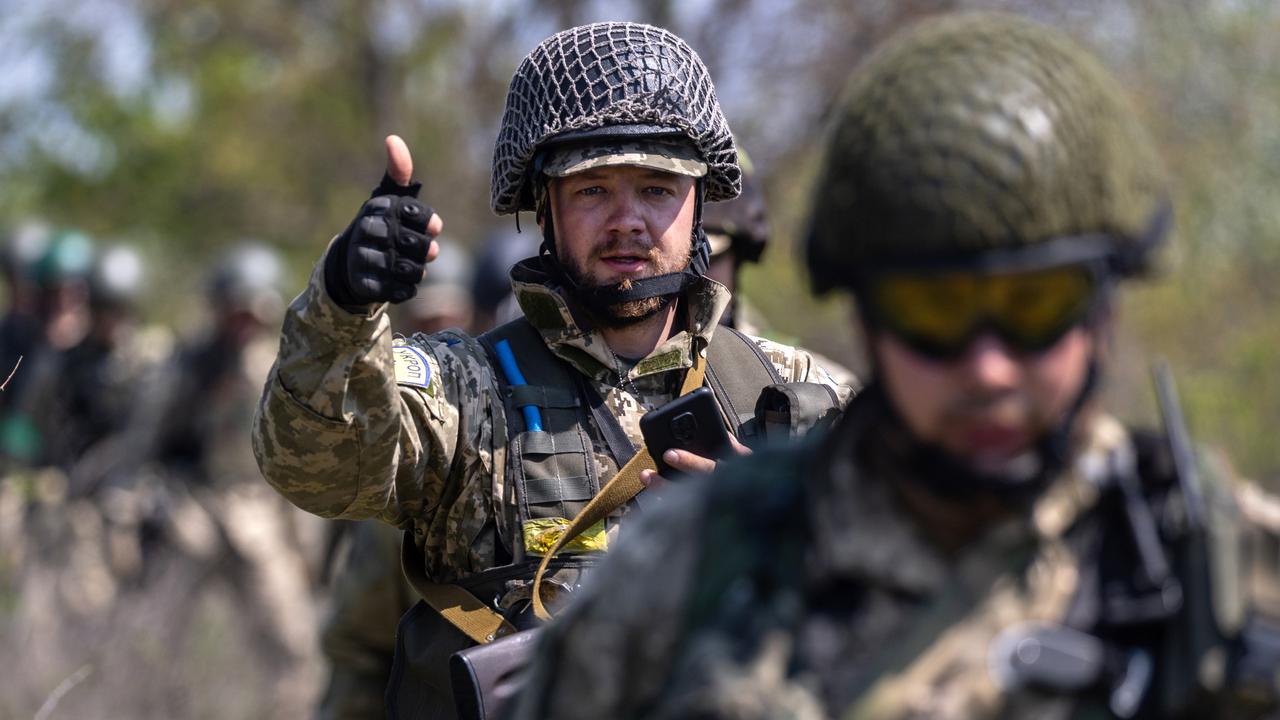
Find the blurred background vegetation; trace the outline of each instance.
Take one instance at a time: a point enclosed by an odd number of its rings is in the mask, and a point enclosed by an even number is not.
[[[222,252],[248,238],[269,242],[287,255],[292,285],[299,290],[330,237],[347,223],[383,171],[382,137],[396,131],[410,142],[426,201],[445,216],[449,241],[475,246],[498,221],[488,210],[490,159],[508,81],[519,59],[541,39],[566,26],[602,19],[637,19],[671,28],[697,48],[713,73],[727,115],[765,185],[775,237],[762,265],[748,267],[744,291],[778,333],[858,367],[846,302],[809,296],[799,252],[828,111],[853,66],[884,36],[922,16],[961,8],[1006,9],[1063,28],[1099,54],[1125,82],[1157,138],[1176,185],[1177,228],[1161,276],[1123,299],[1108,390],[1110,405],[1125,418],[1157,422],[1147,369],[1154,357],[1167,356],[1176,371],[1194,434],[1227,452],[1243,472],[1279,489],[1280,367],[1280,205],[1270,197],[1280,186],[1280,6],[1272,0],[898,0],[655,0],[651,2],[526,0],[0,0],[0,227],[32,219],[83,229],[102,241],[126,241],[144,249],[151,269],[147,319],[190,334],[201,320],[208,269]],[[1,658],[0,717],[29,717],[93,673],[61,710],[66,717],[263,717],[277,687],[230,637],[244,610],[210,594],[193,628],[182,628],[184,594],[164,588],[134,596],[103,620],[21,627],[20,597],[44,598],[52,591],[26,587],[22,596],[0,587],[0,645],[14,650]],[[0,499],[0,538],[15,534],[19,512]],[[188,657],[173,659],[172,639],[181,633]],[[179,589],[190,579],[166,572],[165,581]],[[86,574],[73,567],[73,585],[86,584]]]
[[[1280,177],[1280,5],[1269,0],[1039,0],[1032,2],[741,0],[575,2],[568,0],[204,0],[48,0],[36,4],[2,0],[0,15],[0,222],[36,217],[142,246],[153,261],[152,320],[189,327],[203,268],[218,251],[246,237],[264,240],[286,252],[298,288],[329,237],[344,226],[381,173],[383,134],[400,132],[413,149],[425,197],[445,218],[452,241],[470,244],[495,222],[487,206],[491,149],[507,83],[518,60],[540,39],[564,26],[600,19],[635,19],[667,26],[690,41],[710,67],[732,125],[766,183],[776,238],[762,265],[749,271],[745,292],[782,333],[857,365],[843,303],[810,299],[797,258],[825,114],[852,66],[886,33],[923,15],[960,8],[1003,9],[1064,28],[1099,53],[1126,82],[1157,136],[1177,185],[1177,229],[1164,275],[1127,299],[1116,343],[1121,362],[1109,381],[1113,405],[1123,416],[1155,421],[1145,366],[1159,353],[1172,360],[1196,435],[1227,450],[1244,473],[1272,482],[1280,475],[1280,406],[1279,351],[1280,204],[1271,199]]]

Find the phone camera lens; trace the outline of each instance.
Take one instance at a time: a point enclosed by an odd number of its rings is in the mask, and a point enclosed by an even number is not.
[[[696,419],[692,413],[687,412],[674,417],[671,422],[671,430],[673,438],[681,443],[687,443],[695,438],[697,431],[697,423]]]

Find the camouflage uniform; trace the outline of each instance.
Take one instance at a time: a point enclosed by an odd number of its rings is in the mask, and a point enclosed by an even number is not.
[[[719,472],[710,483],[681,488],[664,498],[664,512],[646,519],[598,572],[591,586],[548,630],[516,718],[871,718],[1052,718],[1105,716],[1105,697],[1052,694],[1015,684],[998,673],[1003,630],[1026,622],[1072,623],[1095,574],[1097,526],[1115,520],[1116,489],[1103,476],[1112,452],[1138,459],[1145,489],[1154,500],[1171,492],[1165,453],[1135,453],[1134,435],[1109,416],[1098,416],[1082,430],[1077,457],[1023,512],[1007,517],[953,554],[940,549],[901,505],[901,488],[912,482],[909,445],[876,392],[865,392],[855,400],[842,424],[824,441],[758,454]],[[1280,504],[1247,485],[1237,492],[1247,528],[1244,540],[1252,551],[1273,552],[1280,537]],[[1257,565],[1231,589],[1253,606],[1280,618],[1275,569]],[[1224,521],[1236,511],[1221,467],[1209,503]],[[1243,712],[1255,698],[1242,690],[1239,697],[1219,697],[1218,712]]]
[[[479,339],[449,331],[394,341],[384,304],[407,302],[425,268],[431,213],[415,200],[421,184],[388,173],[352,224],[334,240],[303,294],[287,313],[278,360],[263,397],[254,433],[255,450],[267,481],[300,507],[325,517],[376,518],[406,530],[406,570],[418,589],[438,601],[423,584],[461,584],[522,628],[536,555],[545,555],[549,537],[589,500],[643,442],[638,421],[645,411],[673,400],[696,356],[711,354],[709,383],[727,393],[715,374],[723,372],[736,388],[725,409],[745,423],[737,402],[771,382],[821,383],[834,389],[822,401],[846,402],[851,391],[838,387],[807,353],[760,339],[711,339],[730,293],[706,276],[708,250],[698,211],[688,225],[689,260],[668,272],[589,287],[562,260],[552,202],[559,178],[597,168],[640,167],[692,179],[685,187],[696,208],[736,196],[740,175],[733,141],[705,66],[689,46],[666,30],[634,23],[600,23],[568,29],[545,40],[522,61],[513,76],[494,152],[490,205],[499,214],[534,211],[543,234],[540,255],[512,271],[513,292],[526,319]],[[640,322],[674,320],[675,333],[632,364],[614,355],[600,331],[580,325],[571,310],[618,329],[617,308],[657,300]],[[484,343],[506,339],[530,378],[527,394],[541,398],[546,431],[506,416],[521,396],[518,381],[495,368]],[[578,573],[597,559],[581,551],[602,549],[616,533],[618,515],[572,542],[549,584],[574,584]],[[425,687],[433,712],[449,713],[448,681],[424,677],[395,684],[412,694]],[[406,616],[400,638],[440,638],[454,630],[414,632],[407,627],[418,619],[446,621],[421,606]],[[447,657],[440,644],[422,653],[397,649],[398,656],[422,659],[414,667],[441,670]],[[674,261],[682,249],[664,233],[659,239]],[[416,695],[403,704],[418,709]]]
[[[316,272],[306,290],[289,307],[279,354],[263,397],[253,435],[254,447],[266,480],[298,506],[324,517],[378,518],[412,532],[425,557],[429,577],[445,582],[496,566],[501,545],[521,536],[504,507],[513,500],[505,482],[507,422],[499,389],[499,373],[473,338],[449,332],[394,341],[382,306],[361,317],[336,306],[323,288],[323,272]],[[525,314],[554,354],[588,378],[637,447],[644,443],[637,424],[643,413],[672,399],[695,350],[710,339],[729,294],[715,282],[703,281],[686,293],[688,330],[675,334],[619,376],[616,361],[599,332],[578,326],[563,298],[550,286],[513,281],[513,288]],[[818,382],[838,387],[806,352],[764,340],[755,341],[787,382]],[[395,353],[422,353],[428,368],[415,378],[396,368]],[[601,450],[594,459],[605,479],[617,471],[613,459]],[[850,390],[837,387],[845,401]]]
[[[322,648],[330,666],[331,674],[317,717],[325,719],[382,717],[385,713],[384,697],[394,655],[396,626],[401,616],[412,607],[418,598],[401,571],[400,556],[402,533],[390,526],[374,521],[355,523],[345,535],[350,544],[343,561],[338,567],[332,595],[332,605],[321,636]]]
[[[808,247],[810,275],[818,289],[842,288],[856,295],[878,370],[827,437],[724,464],[709,481],[677,487],[595,574],[592,585],[546,630],[513,718],[860,718],[1242,717],[1274,708],[1278,684],[1280,503],[1163,435],[1130,430],[1097,408],[1093,392],[1103,368],[1110,292],[1118,281],[1140,274],[1166,233],[1170,202],[1157,156],[1121,91],[1096,61],[1054,31],[1006,15],[966,14],[924,22],[882,50],[853,80],[837,112],[817,189]],[[977,459],[916,434],[931,421],[955,428],[1013,428],[1027,437]],[[999,400],[1044,404],[1029,376],[1073,396],[1038,428],[1029,420],[990,419]],[[939,411],[901,387],[922,378],[956,392]],[[1045,278],[1054,274],[1088,278],[1069,294]],[[978,357],[998,363],[1000,379],[978,377]],[[999,282],[1019,282],[1028,290],[993,300]],[[1027,318],[1026,308],[1053,303],[1060,309]],[[920,293],[879,294],[885,287],[919,289]],[[956,288],[963,284],[989,294],[981,299]],[[942,412],[973,413],[952,424]],[[1062,348],[1081,350],[1067,363]]]

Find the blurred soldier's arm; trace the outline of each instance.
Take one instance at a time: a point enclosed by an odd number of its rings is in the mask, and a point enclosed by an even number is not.
[[[397,621],[418,599],[400,569],[400,532],[380,523],[364,522],[350,526],[346,556],[335,575],[332,607],[322,630],[322,646],[330,667],[330,678],[318,714],[320,720],[381,717],[385,710],[385,692],[391,674]]]
[[[807,499],[793,474],[815,448],[809,444],[762,450],[749,458],[732,459],[709,477],[668,485],[658,504],[618,544],[578,598],[546,628],[532,659],[527,681],[507,720],[724,717],[808,719],[826,717],[811,691],[790,677],[788,664],[794,657],[786,631],[803,601],[796,593],[807,550],[796,534],[799,526],[786,522]]]
[[[769,359],[785,382],[804,382],[820,384],[830,388],[835,392],[840,408],[845,407],[861,385],[852,373],[828,359],[804,349],[786,345],[767,339],[753,336],[752,338],[765,356]]]

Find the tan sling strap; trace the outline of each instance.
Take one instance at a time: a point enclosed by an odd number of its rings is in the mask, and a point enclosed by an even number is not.
[[[425,573],[425,559],[413,540],[411,533],[406,533],[401,552],[402,569],[406,577],[425,602],[448,622],[478,644],[486,644],[500,637],[515,632],[515,628],[502,616],[460,585],[430,582]]]
[[[460,585],[431,582],[425,575],[423,558],[411,537],[406,537],[402,547],[402,567],[406,576],[425,602],[446,620],[478,644],[485,644],[515,631],[514,627],[502,616]],[[543,621],[551,618],[543,603],[540,594],[542,579],[551,561],[561,548],[589,527],[624,505],[644,488],[640,480],[641,469],[657,469],[646,448],[642,447],[579,513],[544,556],[535,574],[532,595],[534,613]],[[707,361],[695,351],[692,367],[687,371],[680,394],[685,394],[703,385]]]
[[[535,614],[541,620],[547,621],[552,617],[543,604],[541,594],[541,582],[550,562],[563,546],[575,538],[585,530],[634,498],[644,487],[640,480],[640,472],[646,469],[655,470],[656,466],[646,447],[642,446],[630,460],[620,469],[573,519],[563,533],[543,557],[535,574],[532,590],[532,603]],[[702,386],[706,372],[707,361],[698,353],[693,352],[693,364],[687,372],[679,394],[684,395]]]

